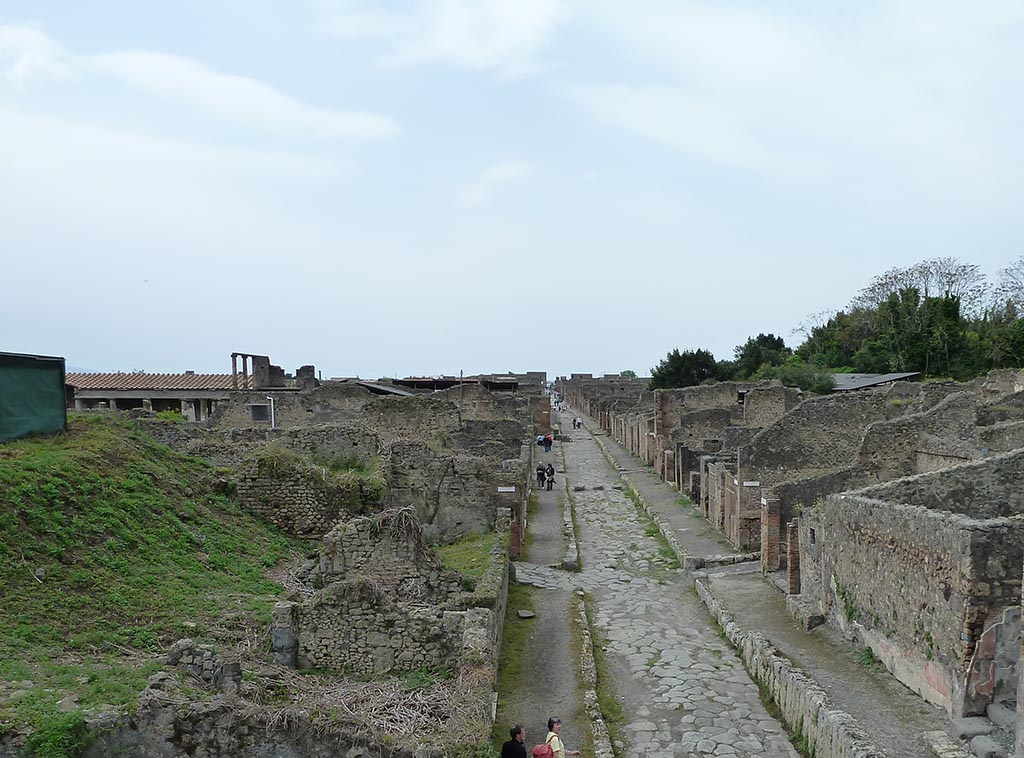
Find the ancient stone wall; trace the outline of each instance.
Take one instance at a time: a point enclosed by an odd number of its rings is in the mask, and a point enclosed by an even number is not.
[[[757,429],[763,428],[773,423],[797,406],[803,399],[803,395],[797,388],[780,386],[759,386],[751,386],[744,395],[743,410],[743,425]]]
[[[976,436],[974,431],[976,400],[973,392],[964,391],[950,395],[926,410],[871,424],[865,431],[858,455],[860,465],[876,473],[880,481],[918,473],[918,462],[929,468],[943,467],[941,458],[949,458],[953,464],[978,456]]]
[[[268,395],[273,398],[275,425],[284,429],[314,424],[358,419],[362,414],[362,408],[374,395],[358,384],[342,382],[326,382],[311,391],[287,390],[257,391],[232,393],[229,399],[218,402],[217,408],[207,423],[210,428],[233,429],[257,426],[269,428],[270,422],[254,421],[250,409],[252,405],[269,406]]]
[[[854,462],[865,428],[871,423],[902,415],[904,406],[890,404],[886,388],[816,397],[805,400],[784,416],[757,434],[749,443],[739,449],[739,468],[745,478],[772,483],[849,466]]]
[[[858,494],[875,499],[962,514],[978,519],[990,519],[1024,514],[1024,488],[1020,487],[1024,479],[1024,450],[1017,450],[941,471],[898,479],[861,490]]]
[[[274,524],[288,533],[308,537],[317,537],[326,533],[341,520],[376,510],[383,499],[385,484],[383,472],[362,474],[354,472],[335,472],[323,467],[315,466],[284,449],[270,447],[256,452],[242,462],[236,476],[238,501],[245,509]]]
[[[387,507],[413,507],[430,542],[449,542],[466,533],[484,531],[493,527],[496,512],[500,509],[508,509],[510,504],[507,495],[499,491],[498,487],[516,487],[517,492],[525,492],[526,476],[522,467],[509,470],[499,458],[485,458],[443,450],[436,450],[424,443],[400,442],[392,446],[391,464],[388,476]]]
[[[420,527],[410,512],[399,510],[368,518],[358,518],[339,525],[325,537],[315,583],[322,586],[306,603],[280,603],[275,610],[274,629],[275,651],[281,661],[293,658],[298,667],[328,668],[363,675],[420,669],[484,664],[495,668],[501,640],[500,626],[507,592],[507,556],[503,538],[498,537],[489,570],[468,593],[456,572],[444,571],[424,541]]]
[[[869,646],[897,678],[928,700],[941,705],[954,714],[975,713],[984,707],[977,692],[967,695],[979,677],[965,679],[979,639],[990,624],[1019,603],[1024,518],[978,520],[959,514],[874,499],[863,493],[880,494],[880,487],[832,496],[801,516],[799,523],[801,596],[816,601],[824,615]]]

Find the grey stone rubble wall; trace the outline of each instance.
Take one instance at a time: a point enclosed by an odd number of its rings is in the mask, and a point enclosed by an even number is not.
[[[747,445],[740,447],[738,463],[744,477],[772,483],[849,466],[854,462],[866,427],[871,423],[902,415],[906,410],[905,406],[891,405],[888,390],[880,389],[809,398],[774,423],[762,430]]]
[[[762,634],[742,630],[698,576],[694,581],[697,592],[731,643],[740,654],[746,668],[753,678],[764,687],[779,707],[785,722],[791,730],[805,736],[810,749],[816,758],[885,758],[885,754],[871,744],[867,734],[853,716],[836,708],[824,690],[807,674],[778,652]]]
[[[877,472],[880,479],[890,479],[917,473],[917,458],[922,447],[967,459],[980,456],[975,431],[976,398],[972,392],[964,391],[949,395],[926,410],[871,424],[865,429],[858,456],[860,465],[866,469]]]
[[[375,597],[356,583],[338,582],[325,587],[299,610],[297,662],[300,668],[324,668],[356,675],[377,675],[395,670],[408,671],[423,668],[436,669],[454,664],[461,652],[463,614],[443,611],[439,607],[393,602],[386,598]]]
[[[1024,479],[1024,448],[1014,451],[934,472],[903,478],[866,488],[857,493],[869,498],[912,505],[919,505],[932,509],[964,514],[978,519],[993,518],[1024,514],[1024,489],[1020,486]]]
[[[437,749],[412,750],[408,747],[375,743],[362,736],[346,731],[334,734],[325,733],[310,722],[309,716],[300,709],[293,709],[289,717],[270,724],[252,714],[242,715],[236,707],[220,699],[204,702],[181,703],[174,693],[161,691],[161,675],[157,675],[141,696],[138,712],[105,725],[99,736],[82,754],[82,758],[110,758],[114,756],[133,756],[137,758],[236,758],[261,756],[267,758],[437,758],[442,756]]]
[[[308,473],[295,471],[284,475],[271,475],[261,474],[257,464],[241,469],[237,478],[237,496],[242,507],[286,532],[297,536],[314,537],[325,534],[340,521],[350,516],[336,499],[330,497],[325,483],[314,482]]]

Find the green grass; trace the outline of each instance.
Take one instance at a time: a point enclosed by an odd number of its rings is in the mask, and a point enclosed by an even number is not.
[[[503,638],[497,678],[497,691],[499,695],[498,714],[492,729],[492,742],[496,751],[500,751],[501,744],[508,739],[508,726],[517,720],[517,714],[508,713],[503,710],[502,694],[525,691],[527,686],[525,679],[524,664],[533,652],[528,646],[530,632],[533,623],[533,619],[520,619],[517,614],[518,609],[534,611],[531,587],[516,583],[510,583],[503,629]]]
[[[598,704],[606,725],[616,758],[629,754],[629,745],[625,735],[626,716],[621,702],[615,693],[614,674],[604,651],[608,643],[592,625],[591,631],[596,672],[596,691]],[[588,618],[594,618],[594,600],[588,595],[583,599],[586,605]],[[615,742],[620,742],[626,746],[621,749],[615,746]]]
[[[454,543],[436,548],[444,568],[456,570],[472,581],[479,579],[491,565],[491,552],[495,543],[495,532],[490,532],[468,534]]]
[[[265,631],[281,587],[266,577],[267,570],[309,546],[252,517],[212,488],[217,472],[199,460],[176,454],[113,418],[71,415],[68,432],[50,437],[38,437],[0,445],[0,574],[4,597],[0,609],[0,683],[25,682],[20,698],[0,697],[0,729],[32,729],[48,746],[38,755],[56,758],[78,738],[73,719],[57,711],[56,702],[74,693],[83,712],[132,707],[148,675],[156,669],[155,656],[176,639],[188,636],[223,651]]]

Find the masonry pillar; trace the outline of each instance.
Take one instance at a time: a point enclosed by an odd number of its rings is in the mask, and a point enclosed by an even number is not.
[[[241,367],[243,389],[249,389],[248,372],[248,355],[241,355],[242,369]]]
[[[117,410],[117,403],[116,398],[108,398],[108,408],[112,411]]]
[[[779,570],[781,566],[780,546],[781,528],[781,508],[779,499],[773,496],[761,497],[761,570],[765,574]]]
[[[787,524],[787,594],[800,594],[801,590],[800,573],[799,519],[794,519]]]
[[[238,388],[237,365],[237,354],[233,353],[231,354],[232,370],[232,389],[237,390]]]
[[[85,401],[81,399],[76,397],[74,402],[75,404],[75,410],[80,411],[85,410],[87,406],[86,407]]]
[[[664,451],[664,458],[663,479],[675,487],[675,458],[674,451],[670,449]]]

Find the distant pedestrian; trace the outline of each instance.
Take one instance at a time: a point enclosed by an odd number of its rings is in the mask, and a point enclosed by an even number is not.
[[[501,750],[501,758],[526,758],[527,754],[524,743],[526,734],[524,727],[517,725],[511,725],[510,732],[511,739],[503,743]]]
[[[546,473],[546,468],[544,462],[540,462],[537,466],[536,471],[537,480],[537,484],[539,488],[543,488],[545,483]]]
[[[553,444],[553,436],[549,433],[543,437],[543,443],[544,453],[549,453]]]
[[[564,745],[560,738],[560,734],[562,723],[561,718],[549,718],[548,723],[548,734],[546,739],[546,743],[550,744],[554,754],[554,758],[564,758],[567,756],[580,756],[580,751],[576,750],[572,751],[566,750]]]
[[[554,473],[555,475],[555,470],[552,464],[548,463],[545,469],[545,476],[546,490],[551,491],[555,480]]]

